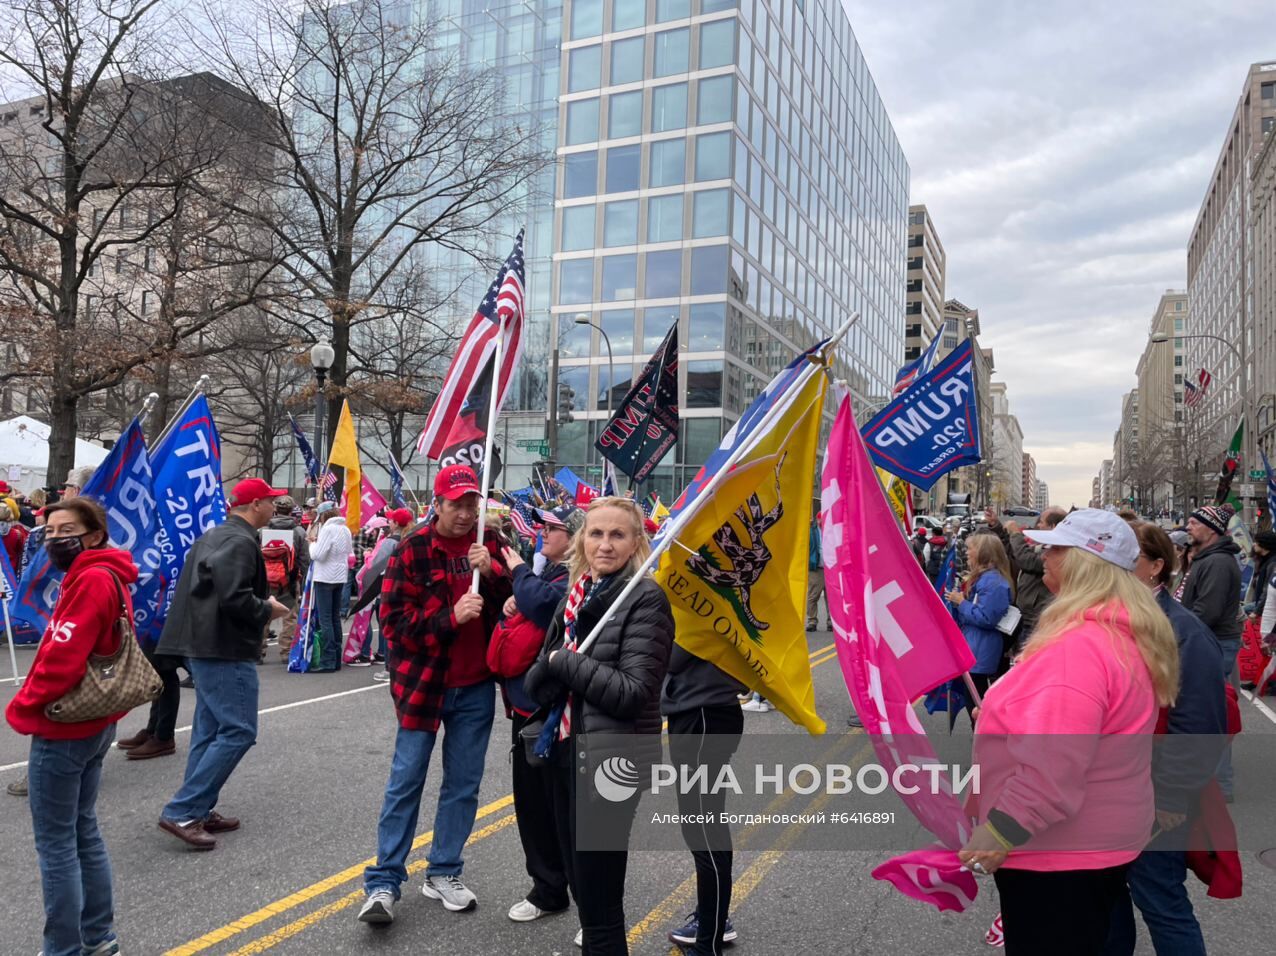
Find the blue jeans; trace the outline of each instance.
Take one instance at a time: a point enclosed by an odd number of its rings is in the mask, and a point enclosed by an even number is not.
[[[256,662],[190,659],[186,663],[196,684],[196,703],[188,761],[182,786],[162,812],[163,817],[180,823],[206,819],[217,804],[220,791],[242,758],[256,742],[259,682]]]
[[[314,597],[315,611],[318,616],[318,624],[322,631],[319,670],[340,670],[344,640],[340,611],[343,583],[334,583],[314,582]]]
[[[1206,956],[1206,950],[1199,924],[1196,919],[1186,885],[1187,870],[1185,853],[1181,850],[1146,850],[1130,864],[1127,880],[1133,904],[1138,906],[1158,956]],[[1131,901],[1127,899],[1119,902],[1113,913],[1107,945],[1103,956],[1130,956],[1135,952],[1137,933]]]
[[[443,775],[435,818],[433,841],[429,850],[427,876],[460,875],[463,869],[462,850],[471,833],[478,806],[478,796],[495,710],[494,681],[485,681],[477,685],[447,689],[442,712]],[[422,793],[437,732],[398,729],[391,771],[378,824],[378,851],[376,865],[366,868],[364,878],[365,890],[387,889],[399,899],[401,884],[407,880],[406,860],[417,829]]]
[[[78,956],[84,948],[92,948],[114,937],[111,867],[107,849],[98,827],[96,809],[103,759],[115,737],[114,724],[91,737],[78,740],[56,740],[32,736],[28,768],[29,804],[40,871],[45,913],[43,948],[44,956]]]

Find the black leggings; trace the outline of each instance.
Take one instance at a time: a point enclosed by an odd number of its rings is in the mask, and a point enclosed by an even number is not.
[[[1126,876],[1128,864],[1099,870],[1039,871],[1000,868],[993,874],[1000,897],[1007,956],[1098,956],[1104,952],[1114,908],[1129,897]]]
[[[154,738],[167,743],[174,739],[180,700],[180,682],[176,669],[182,665],[182,659],[173,656],[147,653],[147,657],[155,668],[162,682],[161,694],[151,704],[146,731]]]
[[[697,906],[698,930],[695,948],[688,951],[700,956],[719,956],[724,950],[723,936],[731,902],[733,854],[730,827],[721,821],[726,802],[726,791],[702,794],[695,787],[691,793],[678,792],[679,811],[683,816],[710,815],[717,822],[712,824],[683,824],[683,836],[693,856],[697,881]],[[738,702],[723,706],[705,707],[669,715],[668,724],[671,761],[674,765],[707,766],[707,780],[714,781],[738,747],[743,728],[743,715]]]
[[[628,850],[577,850],[577,777],[573,763],[569,760],[566,765],[551,767],[553,810],[560,846],[572,894],[576,902],[583,935],[583,956],[624,956],[628,954],[627,931],[624,910],[624,897]],[[638,802],[636,795],[622,803],[591,802],[587,810],[600,832],[607,832],[611,842],[623,836],[627,844]],[[573,752],[576,748],[576,738],[572,737],[568,745]],[[589,800],[588,791],[580,799]]]

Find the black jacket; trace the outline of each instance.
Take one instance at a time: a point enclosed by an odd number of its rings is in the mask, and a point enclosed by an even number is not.
[[[1041,552],[1028,541],[1021,531],[1008,537],[1011,558],[1018,571],[1015,605],[1022,611],[1023,621],[1019,633],[1022,640],[1026,640],[1035,628],[1037,622],[1053,597],[1044,584],[1044,565]]]
[[[258,533],[242,518],[232,513],[223,524],[211,529],[194,542],[183,567],[157,649],[160,654],[191,658],[237,661],[256,661],[259,655],[263,629],[270,619],[269,588]]]
[[[739,695],[748,690],[746,686],[709,661],[704,660],[675,644],[672,650],[661,702],[661,710],[666,716],[707,707],[740,708]]]
[[[572,733],[605,733],[650,735],[653,745],[652,753],[640,755],[653,760],[659,759],[661,726],[660,697],[674,636],[674,623],[667,596],[655,581],[648,577],[640,582],[585,653],[563,653],[548,661],[551,653],[562,646],[564,633],[563,614],[565,599],[556,610],[540,653],[525,677],[525,690],[540,706],[552,706],[569,691],[574,695]],[[582,606],[577,621],[577,637],[582,642],[625,585],[627,578],[618,575],[598,586],[605,588]]]
[[[543,568],[541,575],[536,576],[526,564],[516,566],[513,573],[513,593],[519,613],[543,630],[548,630],[558,606],[566,595],[569,577],[569,572],[566,564],[550,563]]]
[[[1276,553],[1271,553],[1259,561],[1252,579],[1255,599],[1255,607],[1254,612],[1261,619],[1266,603],[1269,585],[1276,579]]]
[[[1242,629],[1240,613],[1241,591],[1241,572],[1237,557],[1241,551],[1231,537],[1225,536],[1195,555],[1190,566],[1181,603],[1198,617],[1213,633],[1218,641],[1240,640]]]

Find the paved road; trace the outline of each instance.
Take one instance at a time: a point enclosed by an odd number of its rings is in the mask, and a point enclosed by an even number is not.
[[[477,911],[452,915],[418,893],[424,850],[412,853],[413,876],[393,927],[377,930],[355,922],[363,867],[375,850],[375,826],[392,749],[393,719],[385,685],[373,683],[371,669],[347,669],[336,675],[296,676],[273,663],[262,669],[260,740],[225,789],[221,809],[244,820],[241,831],[223,836],[213,854],[192,854],[155,827],[156,817],[181,778],[189,732],[180,733],[178,757],[129,763],[116,751],[108,759],[98,810],[114,864],[118,931],[128,956],[363,953],[464,954],[571,954],[576,924],[570,913],[518,926],[504,913],[527,889],[508,790],[507,725],[499,714],[489,751],[479,819],[466,858],[465,878],[481,899]],[[983,953],[982,936],[997,909],[994,894],[986,891],[967,915],[945,915],[905,898],[867,874],[889,853],[790,851],[760,848],[737,853],[733,919],[742,936],[736,953]],[[685,851],[632,853],[625,901],[633,953],[668,953],[665,932],[692,908],[691,859]],[[42,915],[29,816],[21,801],[0,793],[0,952],[36,953]],[[1246,853],[1246,896],[1240,901],[1214,902],[1193,886],[1211,952],[1270,953],[1270,902],[1276,898],[1276,874],[1258,863],[1252,850]],[[1276,723],[1246,701],[1245,724],[1266,752],[1239,763],[1236,815],[1242,834],[1272,825],[1271,743],[1276,743]],[[827,633],[810,636],[819,710],[837,732],[849,708]],[[20,776],[27,743],[6,729],[0,732],[0,784]],[[747,715],[746,730],[801,734],[779,714]],[[418,846],[428,843],[439,776],[431,769]],[[193,696],[186,692],[180,726],[189,722]],[[123,735],[138,729],[136,716],[119,725]],[[12,695],[11,685],[0,684],[0,705]]]

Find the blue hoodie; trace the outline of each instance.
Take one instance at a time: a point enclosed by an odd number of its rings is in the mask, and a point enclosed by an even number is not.
[[[976,659],[970,673],[991,675],[997,672],[1004,649],[1004,637],[996,626],[1011,605],[1011,588],[1005,578],[996,570],[987,570],[978,577],[972,590],[956,609],[956,618]]]

